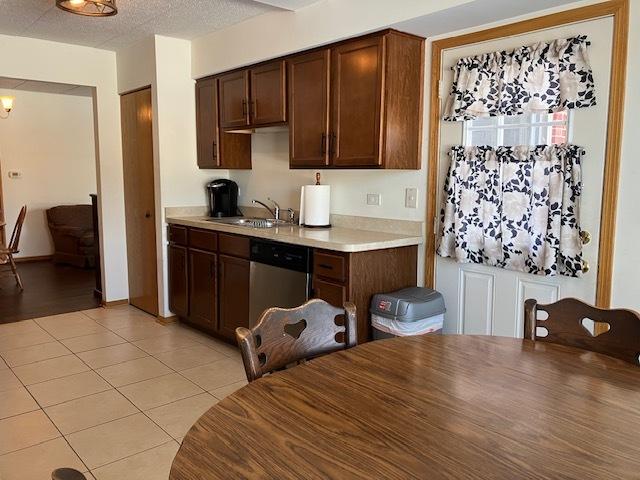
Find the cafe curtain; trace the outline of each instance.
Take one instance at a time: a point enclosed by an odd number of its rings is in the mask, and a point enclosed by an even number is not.
[[[577,36],[571,38],[542,42],[508,51],[493,52],[459,59],[454,68],[454,78],[451,91],[445,107],[444,120],[455,121],[472,120],[477,118],[504,115],[517,115],[525,113],[550,113],[570,109],[588,107],[596,104],[592,71],[589,63],[587,49],[589,43],[586,36]]]
[[[558,145],[501,147],[479,146],[466,147],[456,146],[450,150],[451,164],[446,180],[443,206],[441,214],[442,227],[438,251],[439,256],[450,257],[462,263],[475,263],[546,276],[562,275],[577,277],[582,274],[582,243],[580,238],[579,207],[582,186],[581,179],[581,161],[585,151],[581,147],[566,144]]]

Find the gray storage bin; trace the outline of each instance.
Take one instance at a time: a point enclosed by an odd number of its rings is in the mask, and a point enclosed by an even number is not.
[[[439,292],[425,287],[410,287],[395,292],[373,295],[370,308],[374,339],[388,338],[399,336],[418,335],[428,333],[439,333],[442,328],[445,310],[444,298]]]

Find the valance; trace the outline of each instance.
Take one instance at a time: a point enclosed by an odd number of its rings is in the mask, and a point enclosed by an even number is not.
[[[543,42],[509,51],[494,52],[472,57],[461,58],[453,68],[454,76],[451,92],[445,107],[444,120],[457,121],[503,115],[517,115],[529,112],[540,113],[551,113],[568,109],[588,107],[596,104],[593,76],[587,53],[588,41],[585,35],[569,38]]]
[[[462,263],[477,263],[546,276],[561,275],[576,277],[582,274],[582,242],[580,238],[579,205],[582,187],[581,176],[581,161],[585,150],[574,145],[503,147],[477,146],[470,147],[456,146],[450,150],[451,163],[445,185],[444,200],[441,214],[442,228],[438,254],[444,257],[451,257]]]

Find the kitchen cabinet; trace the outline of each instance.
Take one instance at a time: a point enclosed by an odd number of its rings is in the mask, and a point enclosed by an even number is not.
[[[323,167],[329,165],[328,139],[329,105],[329,61],[330,57],[329,48],[298,56],[289,60],[288,65],[289,128],[290,146],[290,167]]]
[[[235,329],[239,327],[249,328],[249,293],[250,271],[250,263],[248,259],[238,258],[225,255],[220,255],[219,259],[220,281],[219,294],[220,292],[220,319],[218,333],[227,339],[235,342]]]
[[[288,89],[290,114],[290,168],[363,168],[420,169],[424,57],[424,40],[418,37],[389,30],[381,33],[339,43],[328,48],[299,55],[289,59]]]
[[[230,169],[251,169],[251,138],[247,135],[222,132],[219,124],[218,81],[215,77],[196,81],[196,122],[197,144],[197,159],[198,167],[202,169],[213,169],[217,168]]]
[[[188,279],[187,274],[188,270],[187,261],[187,248],[184,246],[170,243],[168,253],[168,273],[169,307],[171,311],[180,317],[187,317],[189,313],[188,308]]]
[[[220,124],[222,128],[243,127],[248,126],[250,121],[249,112],[249,70],[241,70],[218,76],[219,88],[219,106]]]
[[[314,297],[322,299],[338,307],[342,307],[345,301],[354,302],[357,312],[358,343],[363,343],[371,339],[371,330],[369,310],[371,298],[374,294],[394,291],[417,284],[417,246],[408,246],[378,250],[350,253],[320,250],[316,249],[314,253],[314,274],[312,282]]]
[[[250,69],[250,96],[249,103],[250,125],[255,126],[263,126],[286,122],[286,76],[285,61],[282,60],[254,67]]]
[[[218,78],[219,84],[220,120],[221,127],[227,129],[238,129],[271,125],[286,122],[286,72],[284,59],[246,69],[222,75]]]
[[[171,224],[169,228],[169,304],[171,309],[182,321],[235,345],[235,329],[240,326],[249,328],[250,264],[250,237],[230,234],[192,227],[187,227]],[[312,285],[313,297],[322,299],[338,307],[342,307],[345,301],[354,302],[357,310],[358,342],[362,343],[371,339],[369,311],[370,299],[375,293],[390,292],[417,284],[417,245],[395,248],[351,253],[314,249]]]
[[[217,330],[217,300],[218,296],[217,285],[217,255],[214,253],[189,248],[189,317],[191,321],[208,329]]]

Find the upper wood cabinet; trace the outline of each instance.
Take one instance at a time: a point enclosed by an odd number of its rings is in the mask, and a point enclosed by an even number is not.
[[[424,39],[394,31],[387,31],[381,34],[343,42],[328,49],[297,56],[289,60],[290,150],[290,167],[310,167],[420,169],[424,56]],[[326,103],[329,105],[329,122],[325,122]]]
[[[286,122],[286,71],[284,59],[251,68],[222,75],[219,78],[220,112],[220,123],[222,128],[229,129],[240,129],[246,127],[263,126]]]
[[[196,81],[196,121],[197,143],[197,160],[199,168],[251,169],[251,138],[247,135],[222,132],[219,123],[218,78],[207,78]]]
[[[249,109],[249,70],[242,70],[222,75],[218,78],[219,83],[220,123],[222,128],[246,127],[250,124]]]
[[[288,63],[288,94],[289,106],[290,166],[295,167],[306,167],[325,166],[329,165],[328,145],[329,107],[329,48],[307,54],[294,57]]]
[[[250,124],[254,126],[260,126],[278,123],[286,122],[286,74],[285,61],[281,60],[263,65],[250,69],[250,89],[251,93],[249,101]]]

